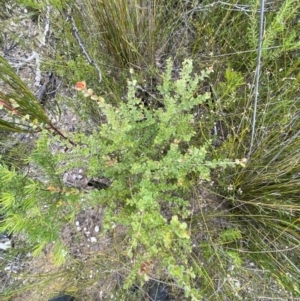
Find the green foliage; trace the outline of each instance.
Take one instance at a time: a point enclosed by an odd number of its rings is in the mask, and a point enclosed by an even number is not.
[[[154,61],[154,57],[157,46],[158,39],[155,38],[160,23],[159,16],[160,12],[156,11],[159,7],[157,1],[152,1],[148,3],[142,0],[134,0],[129,2],[125,0],[100,1],[90,0],[85,0],[81,8],[79,8],[77,13],[91,25],[97,34],[101,33],[99,46],[107,48],[103,52],[109,55],[108,59],[114,58],[117,65],[121,67],[132,65],[139,66],[146,63],[151,65]]]
[[[39,103],[35,97],[9,64],[4,58],[0,56],[0,65],[1,69],[0,78],[4,83],[3,87],[0,91],[0,109],[6,109],[7,115],[0,119],[0,128],[6,130],[11,131],[22,132],[40,130],[40,126],[44,124],[50,125],[51,123],[46,114],[45,110]]]
[[[196,300],[200,299],[201,293],[193,287],[191,280],[196,276],[188,263],[188,255],[191,251],[190,234],[188,224],[182,220],[191,215],[187,190],[193,185],[195,180],[210,180],[210,171],[218,166],[235,165],[227,160],[207,160],[208,143],[192,142],[193,137],[197,135],[195,122],[193,118],[192,109],[206,101],[211,96],[207,93],[194,96],[194,92],[200,82],[209,74],[203,71],[201,75],[193,74],[192,61],[185,60],[178,80],[172,80],[172,61],[168,60],[166,72],[159,90],[163,98],[164,108],[156,109],[147,108],[135,95],[136,80],[128,81],[128,93],[126,102],[122,102],[116,107],[106,103],[101,97],[97,97],[101,110],[108,120],[93,131],[92,135],[75,134],[73,138],[78,144],[73,147],[72,155],[59,153],[54,155],[49,151],[49,143],[54,143],[58,138],[50,138],[46,131],[42,133],[32,154],[29,159],[40,168],[43,175],[40,181],[34,181],[24,177],[22,187],[15,187],[11,184],[22,177],[2,167],[2,177],[10,185],[2,187],[1,206],[7,213],[2,228],[18,232],[23,231],[27,233],[30,242],[34,243],[34,254],[39,254],[47,243],[54,241],[53,251],[56,262],[62,262],[66,253],[58,234],[64,223],[70,222],[74,217],[79,206],[78,201],[81,194],[75,189],[68,190],[63,186],[60,174],[73,167],[85,167],[89,177],[105,177],[113,183],[106,189],[90,191],[85,197],[87,204],[105,207],[104,227],[107,231],[121,225],[126,227],[128,240],[125,253],[128,258],[135,258],[136,263],[127,279],[125,287],[129,287],[135,282],[137,277],[141,277],[141,281],[149,279],[147,273],[140,270],[140,265],[151,260],[158,260],[161,264],[185,291],[186,296]],[[95,98],[90,89],[82,92]],[[163,209],[167,204],[169,213]],[[62,161],[67,162],[62,166],[58,163]],[[22,203],[17,201],[23,197]],[[171,252],[176,248],[178,252]]]
[[[66,63],[66,58],[64,57],[56,57],[54,62],[53,60],[53,62],[55,71],[59,77],[67,77],[69,81],[73,83],[77,81],[79,77],[80,78],[84,78],[88,80],[90,79],[94,79],[97,75],[93,67],[89,64],[86,61],[83,57],[79,56],[74,60],[68,60]],[[60,65],[60,61],[62,64],[64,65]]]
[[[18,136],[14,136],[13,134],[8,134],[7,131],[0,131],[0,148],[1,158],[3,162],[10,166],[14,166],[20,168],[26,165],[27,163],[28,154],[32,149],[34,144],[30,143],[25,143],[20,141]]]
[[[259,92],[254,151],[244,169],[238,167],[222,177],[222,193],[235,208],[234,213],[241,217],[238,222],[242,224],[244,237],[248,237],[247,244],[251,260],[257,261],[265,269],[284,287],[295,294],[299,295],[299,287],[294,284],[299,282],[299,270],[297,266],[299,259],[298,253],[294,251],[299,244],[300,238],[298,234],[299,196],[299,136],[299,77],[295,69],[299,65],[299,60],[285,59],[289,56],[294,59],[295,53],[293,49],[294,42],[289,41],[289,47],[284,46],[284,42],[277,39],[288,39],[293,37],[293,31],[278,24],[278,17],[283,22],[297,18],[294,8],[299,4],[293,1],[285,1],[280,8],[280,13],[268,16],[274,21],[267,23],[267,28],[272,32],[278,30],[278,34],[266,34],[265,43],[269,43],[268,47],[277,43],[283,46],[265,52],[262,59],[263,67]],[[251,86],[240,86],[228,85],[227,96],[221,97],[221,106],[233,94],[236,105],[227,106],[226,116],[223,120],[229,130],[228,140],[216,152],[217,156],[234,156],[239,158],[247,156],[249,144],[249,135],[251,128],[253,90]],[[215,86],[216,91],[220,91],[220,95],[224,95],[224,85]],[[238,82],[239,74],[231,73],[235,78],[232,82]],[[290,265],[284,264],[288,256]]]
[[[62,9],[64,8],[66,4],[70,2],[69,0],[56,0],[44,1],[26,0],[17,0],[17,4],[18,3],[26,7],[34,10],[43,9],[48,5],[48,6],[50,5],[58,9]]]
[[[45,177],[41,176],[41,180],[30,179],[26,174],[17,173],[14,169],[10,169],[1,162],[0,169],[0,177],[1,181],[0,192],[0,213],[6,218],[1,222],[0,231],[7,231],[10,233],[23,233],[24,239],[26,244],[32,251],[32,255],[40,255],[46,245],[50,244],[54,254],[53,260],[57,264],[64,263],[67,252],[60,238],[60,234],[64,225],[71,222],[74,218],[78,209],[76,206],[78,204],[80,197],[79,191],[75,189],[67,189],[62,187],[62,183],[60,178],[56,173],[57,163],[51,154],[48,150],[46,132],[41,137],[35,150],[30,160],[38,166],[45,175]]]
[[[68,83],[84,78],[93,88],[98,80],[97,72],[87,63],[73,34],[65,12],[71,12],[83,41],[83,45],[103,69],[103,81],[96,91],[105,97],[105,101],[80,97],[70,100],[66,107],[73,107],[82,119],[83,130],[72,137],[77,142],[72,145],[66,140],[62,141],[43,132],[30,159],[31,164],[39,167],[40,174],[31,180],[5,166],[0,172],[4,180],[0,184],[2,211],[9,210],[1,228],[24,232],[35,255],[53,241],[57,242],[52,247],[54,261],[61,263],[68,258],[66,246],[57,238],[65,225],[70,222],[82,206],[81,198],[87,206],[106,208],[103,235],[115,234],[120,225],[126,234],[122,245],[114,246],[119,252],[114,264],[101,253],[95,262],[107,261],[105,271],[121,270],[119,262],[126,263],[125,287],[129,288],[134,283],[147,281],[153,274],[141,266],[154,264],[155,276],[166,277],[177,286],[184,288],[187,298],[217,300],[243,300],[253,276],[260,285],[269,276],[294,295],[299,295],[299,203],[299,80],[299,1],[287,0],[266,2],[262,64],[254,150],[250,159],[225,169],[228,163],[224,158],[247,158],[252,123],[253,75],[256,63],[260,0],[219,2],[209,0],[201,1],[97,1],[86,0],[82,2],[61,2],[69,8],[60,12],[63,18],[51,19],[52,33],[57,41],[65,41],[57,46],[54,61],[44,62]],[[233,218],[234,224],[224,229],[207,223],[210,213],[204,210],[201,218],[191,210],[191,192],[197,180],[215,180],[208,192],[216,192],[229,212],[218,212],[218,217]],[[84,168],[89,177],[104,178],[111,184],[107,189],[89,191],[84,193],[65,187],[61,180],[63,172],[75,167]],[[146,107],[142,101],[136,98],[136,86],[141,84],[144,74],[156,74],[153,82],[162,82],[155,94],[163,104],[163,108]],[[172,55],[176,64],[182,55],[191,54],[197,66],[212,66],[215,72],[208,78],[205,73],[193,76],[190,61],[186,61],[179,77],[177,67],[171,72],[170,61],[165,75],[157,77],[157,69],[165,68],[164,57]],[[34,3],[28,0],[22,3],[41,12],[50,4],[61,10],[57,1]],[[128,83],[128,95],[125,101],[123,82],[127,75],[127,66],[132,66],[137,74]],[[209,141],[214,123],[221,141],[216,148],[212,149]],[[50,150],[54,143],[66,146],[72,151],[53,155]],[[255,274],[249,276],[248,261],[255,263]],[[246,280],[238,288],[233,281],[235,277]],[[259,287],[254,286],[253,299],[260,295]],[[149,76],[146,81],[146,91],[151,93]],[[198,231],[201,235],[195,247],[194,236]],[[54,234],[47,228],[49,218]],[[209,88],[212,93],[211,97],[205,93]],[[52,215],[58,216],[58,223],[53,219]],[[217,212],[223,205],[216,204]],[[31,228],[30,217],[36,228]],[[64,97],[60,103],[67,105]]]
[[[285,52],[293,50],[298,49],[300,45],[299,41],[297,41],[297,29],[293,27],[287,26],[285,25],[288,24],[296,17],[299,10],[299,2],[294,0],[283,1],[283,2],[279,9],[268,24],[265,33],[263,44],[264,51],[263,52],[263,59],[268,60],[272,60],[276,59]],[[276,49],[270,51],[266,50],[272,47]]]
[[[190,251],[190,236],[187,224],[178,219],[190,217],[189,203],[186,192],[193,184],[195,179],[210,180],[210,170],[219,166],[234,165],[227,160],[209,161],[206,156],[209,143],[199,144],[191,143],[193,137],[197,134],[192,112],[194,107],[203,103],[209,98],[209,93],[194,96],[194,92],[200,81],[207,77],[207,73],[203,72],[199,75],[192,75],[192,61],[185,60],[178,80],[172,80],[172,62],[168,60],[166,72],[163,77],[163,83],[158,88],[163,98],[164,108],[154,109],[147,108],[141,101],[135,97],[135,80],[128,81],[128,91],[127,102],[122,102],[116,107],[99,100],[99,105],[108,120],[88,136],[78,136],[77,140],[86,145],[85,149],[79,146],[74,150],[74,156],[82,158],[77,166],[81,167],[84,160],[89,177],[97,177],[101,176],[113,180],[109,188],[98,192],[94,192],[88,197],[92,202],[107,207],[104,224],[107,230],[121,224],[127,227],[129,240],[126,252],[127,256],[138,258],[138,263],[154,258],[159,258],[163,265],[185,290],[187,294],[196,300],[196,294],[190,286],[190,279],[194,277],[192,272],[187,267],[187,255]],[[163,207],[167,204],[172,215],[167,215],[163,211]],[[179,258],[170,252],[174,248],[178,248]],[[127,287],[133,284],[135,278],[131,274]],[[74,168],[74,161],[70,164]],[[181,261],[185,265],[178,265]],[[132,273],[136,274],[136,267]],[[69,168],[67,164],[64,169]]]
[[[227,229],[221,233],[219,238],[221,243],[225,243],[223,244],[229,243],[238,239],[242,238],[241,231],[238,229]]]
[[[75,144],[64,135],[60,130],[53,125],[42,105],[41,105],[33,94],[5,59],[0,56],[0,66],[2,71],[0,74],[0,80],[4,82],[3,89],[5,91],[0,90],[0,110],[4,109],[5,111],[3,115],[0,119],[0,129],[16,132],[38,132],[45,128],[50,132],[54,132],[70,142],[71,144]]]
[[[245,80],[242,74],[232,69],[228,68],[227,68],[224,75],[224,81],[220,83],[217,87],[218,95],[221,95],[220,96],[216,105],[218,106],[217,110],[231,110],[236,107],[237,95],[236,95],[239,88],[245,85]]]

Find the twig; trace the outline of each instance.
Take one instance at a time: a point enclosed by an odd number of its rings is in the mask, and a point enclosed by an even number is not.
[[[46,42],[46,36],[49,31],[50,25],[49,19],[50,15],[50,6],[47,6],[46,11],[46,18],[45,27],[41,41],[40,46],[41,48],[41,46],[45,46]]]
[[[248,15],[248,13],[253,13],[253,5],[251,4],[247,5],[241,4],[234,4],[230,2],[221,1],[217,1],[206,5],[201,4],[197,6],[194,7],[187,12],[187,14],[190,14],[199,11],[206,11],[211,9],[211,8],[219,6],[226,10],[237,11],[238,11],[242,12]],[[263,9],[265,11],[274,11],[273,9],[269,8],[265,8],[265,5]],[[271,1],[265,4],[270,6],[274,3]],[[260,13],[260,10],[255,11]]]
[[[41,77],[40,64],[39,54],[37,52],[33,51],[31,56],[28,58],[24,59],[20,59],[21,61],[21,62],[14,64],[12,64],[12,67],[17,69],[17,70],[21,68],[26,64],[30,62],[35,59],[36,61],[36,72],[35,81],[34,85],[36,86],[40,86]]]
[[[14,64],[12,64],[12,67],[18,69],[23,67],[26,63],[30,62],[35,59],[36,59],[36,58],[38,55],[34,50],[32,54],[29,58],[25,59],[21,59],[20,58],[21,62]]]
[[[252,152],[254,140],[256,121],[257,109],[258,95],[259,81],[261,65],[262,41],[263,39],[264,15],[264,0],[261,0],[260,9],[260,26],[259,30],[258,47],[257,63],[255,75],[255,79],[254,100],[254,108],[253,115],[252,132],[251,136],[250,149],[248,155],[248,160],[250,157]]]
[[[72,146],[76,146],[77,144],[69,138],[65,136],[62,132],[51,123],[48,124],[51,129],[60,136],[64,139],[68,141],[69,141]]]
[[[88,63],[94,65],[95,68],[97,69],[99,78],[99,84],[102,80],[102,74],[100,69],[96,62],[92,59],[85,48],[79,33],[78,29],[72,16],[68,15],[68,17],[71,21],[72,26],[72,30],[77,41],[82,51],[86,57],[88,61]]]
[[[40,86],[41,78],[40,63],[39,55],[36,52],[36,72],[35,81],[34,85],[38,87]]]

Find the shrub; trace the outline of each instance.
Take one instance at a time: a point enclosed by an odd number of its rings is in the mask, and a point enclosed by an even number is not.
[[[147,281],[153,264],[166,269],[169,273],[194,301],[202,294],[191,285],[191,279],[195,277],[194,269],[189,266],[187,254],[191,252],[190,231],[185,220],[191,215],[190,206],[187,192],[196,180],[209,181],[211,169],[236,164],[227,160],[212,160],[207,158],[207,153],[210,143],[195,139],[198,133],[192,109],[206,102],[210,95],[209,93],[194,95],[198,85],[208,75],[209,71],[203,72],[199,75],[192,75],[192,63],[189,59],[184,62],[178,80],[172,80],[172,63],[169,59],[163,81],[159,88],[163,101],[163,108],[153,109],[146,107],[135,95],[136,80],[128,80],[128,93],[126,102],[120,102],[118,108],[107,103],[104,99],[95,95],[92,90],[86,88],[85,82],[79,82],[76,87],[83,92],[84,96],[89,97],[97,102],[107,120],[89,135],[78,133],[71,138],[77,145],[73,146],[66,140],[59,142],[73,149],[70,153],[50,153],[49,146],[59,139],[51,137],[47,131],[42,133],[29,160],[41,168],[43,175],[39,181],[18,175],[2,166],[0,176],[5,185],[1,187],[1,210],[7,215],[2,224],[2,229],[17,232],[25,231],[34,250],[34,254],[39,254],[47,243],[54,242],[52,249],[56,263],[62,263],[66,258],[67,250],[59,236],[63,223],[72,222],[77,212],[84,206],[103,206],[106,210],[102,226],[105,231],[113,230],[117,225],[122,225],[126,228],[127,239],[125,257],[134,259],[134,263],[126,281],[125,287],[129,287],[139,278],[143,281]],[[89,177],[102,177],[112,182],[107,189],[93,190],[84,195],[76,189],[63,187],[62,172],[75,167],[84,167]]]

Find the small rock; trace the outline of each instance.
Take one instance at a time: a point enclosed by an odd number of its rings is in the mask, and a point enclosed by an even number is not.
[[[97,239],[95,237],[91,237],[90,240],[92,243],[97,242]]]
[[[1,233],[0,236],[0,250],[4,250],[4,251],[12,247],[11,241],[8,235],[4,233]]]

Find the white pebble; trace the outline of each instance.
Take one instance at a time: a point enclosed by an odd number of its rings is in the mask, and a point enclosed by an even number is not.
[[[90,240],[92,243],[97,242],[97,239],[95,237],[91,237]]]

